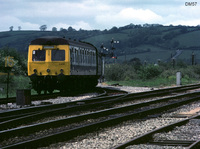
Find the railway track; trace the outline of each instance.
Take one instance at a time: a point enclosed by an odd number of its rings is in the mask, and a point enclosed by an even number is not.
[[[79,91],[68,93],[63,93],[61,94],[60,92],[49,94],[32,95],[31,94],[31,99],[32,101],[39,100],[45,100],[51,98],[55,98],[59,96],[73,96],[86,93],[91,92],[97,92],[101,95],[99,96],[104,95],[106,94],[105,90],[104,90],[101,88],[97,88],[99,87],[95,88],[94,90],[89,91],[85,90],[83,91]],[[9,97],[11,98],[6,99],[8,98],[0,98],[0,104],[15,103],[16,101],[16,97]]]
[[[130,149],[141,148],[156,148],[156,146],[178,146],[187,147],[187,149],[196,149],[200,147],[200,140],[198,137],[198,132],[197,134],[196,129],[200,129],[199,123],[200,121],[200,115],[196,115],[196,116],[191,117],[184,120],[179,121],[175,123],[171,124],[165,126],[151,131],[145,134],[128,141],[112,149],[123,149],[127,147]],[[171,140],[167,134],[169,134],[174,137],[175,135],[179,139]],[[194,140],[194,138],[192,137],[195,137],[199,139]],[[186,132],[189,133],[189,136],[187,136]]]
[[[200,94],[197,92],[190,93],[179,95],[172,97],[168,97],[147,102],[138,104],[130,104],[126,106],[114,108],[110,108],[109,102],[112,106],[113,104],[125,102],[149,96],[158,96],[171,93],[173,89],[166,90],[165,88],[162,92],[161,90],[142,93],[117,96],[113,96],[108,99],[104,99],[103,97],[95,99],[95,104],[92,99],[77,107],[72,108],[73,106],[69,107],[77,111],[77,108],[82,109],[84,106],[86,110],[90,107],[94,107],[95,109],[103,104],[103,103],[109,107],[109,109],[100,110],[96,112],[91,112],[84,114],[79,114],[58,120],[36,124],[29,124],[22,127],[22,124],[30,123],[34,118],[41,118],[43,114],[45,118],[48,115],[44,114],[44,113],[48,113],[52,115],[53,111],[49,111],[35,115],[27,116],[14,119],[0,123],[0,129],[1,127],[0,135],[2,139],[2,143],[0,144],[5,144],[7,138],[11,138],[17,134],[18,134],[18,137],[34,134],[38,138],[31,139],[27,139],[27,137],[22,137],[21,141],[16,142],[12,145],[6,145],[2,148],[22,148],[40,144],[45,146],[58,141],[64,141],[73,138],[73,137],[87,133],[90,131],[95,131],[101,128],[103,128],[118,124],[120,122],[131,119],[140,118],[146,116],[150,114],[154,114],[170,108],[176,107],[198,99]],[[37,136],[35,132],[44,132],[48,127],[54,130],[49,134],[47,134],[41,137]],[[177,92],[184,91],[192,88],[187,86],[186,88],[177,88]],[[66,111],[69,112],[69,109],[58,109],[66,114]],[[148,108],[151,107],[152,103],[154,108]],[[155,107],[155,104],[159,104]],[[54,111],[56,114],[58,111]],[[71,136],[68,138],[65,136]],[[64,137],[64,140],[60,139]],[[198,86],[193,86],[194,87],[196,88]],[[61,115],[64,113],[60,113]]]
[[[111,89],[106,89],[106,91],[98,96],[98,97],[87,99],[82,100],[77,102],[77,101],[59,104],[42,105],[42,106],[31,107],[14,110],[5,111],[0,113],[0,122],[2,122],[8,120],[30,115],[36,116],[35,114],[44,112],[45,113],[51,113],[51,115],[53,111],[58,112],[58,111],[63,109],[63,108],[67,110],[66,107],[68,107],[68,112],[69,110],[70,109],[75,109],[76,111],[77,107],[80,110],[88,109],[91,105],[89,105],[95,103],[96,106],[92,105],[94,107],[92,108],[102,107],[103,103],[105,105],[104,108],[109,108],[111,103],[112,106],[114,101],[115,103],[119,102],[121,104],[124,99],[119,99],[117,98],[123,96],[124,91],[113,90]],[[186,86],[171,88],[164,89],[151,91],[143,92],[138,93],[128,94],[126,98],[126,102],[128,102],[134,100],[143,98],[160,96],[172,94],[179,92],[183,92],[184,91],[198,88],[199,86],[197,83],[196,85]],[[109,95],[111,94],[112,95],[105,98],[103,96]],[[113,92],[114,94],[119,93],[115,96],[113,96]]]
[[[39,100],[45,100],[51,98],[55,98],[59,96],[61,96],[61,94],[59,93],[55,93],[51,94],[47,94],[35,95],[31,95],[31,99],[32,101]],[[200,85],[198,84],[195,84],[186,86],[175,87],[163,89],[161,89],[161,92],[166,91],[173,92],[173,90],[177,90],[175,91],[178,92],[178,90],[183,91],[185,90],[198,88]],[[11,98],[6,99],[8,98],[0,98],[0,104],[4,104],[17,102],[16,101],[16,97],[9,97]],[[107,89],[105,94],[105,91],[103,91],[103,93],[101,88],[96,88],[96,91],[102,93],[102,95],[111,94],[109,95],[116,94],[115,92],[114,94],[112,90],[114,89]],[[79,93],[75,93],[72,95],[76,95]]]
[[[36,95],[32,95],[31,98],[32,101],[37,100],[45,100],[51,98],[55,98],[61,95],[59,94],[61,93],[54,93],[52,94],[46,94]],[[11,98],[6,99],[8,98],[0,98],[0,104],[15,103],[16,101],[16,97],[9,97]]]
[[[107,89],[102,89],[105,91],[97,96],[97,97],[85,99],[77,101],[68,102],[66,103],[54,104],[44,105],[32,107],[23,108],[19,109],[12,110],[0,112],[0,122],[11,120],[11,119],[22,118],[25,116],[35,116],[44,113],[44,114],[44,116],[47,116],[45,113],[49,113],[56,112],[64,110],[72,111],[75,109],[76,112],[77,108],[81,110],[82,106],[84,108],[88,108],[88,104],[95,103],[97,103],[97,105],[103,101],[108,100],[122,96],[128,92],[115,90]],[[103,97],[106,96],[106,98]],[[108,95],[110,96],[107,96]]]

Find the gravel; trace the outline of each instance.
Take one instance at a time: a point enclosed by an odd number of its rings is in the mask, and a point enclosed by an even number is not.
[[[70,142],[64,143],[60,143],[52,145],[47,148],[63,148],[72,149],[77,148],[84,149],[93,148],[100,149],[104,148],[106,149],[111,148],[116,145],[120,143],[122,143],[147,132],[160,127],[174,122],[179,120],[181,119],[165,118],[153,118],[155,119],[143,120],[145,121],[139,120],[135,121],[137,122],[132,121],[128,121],[114,127],[109,127],[111,128],[104,129],[95,133],[90,133],[86,135],[82,136],[76,138]]]
[[[39,100],[33,101],[31,102],[31,106],[38,106],[42,104],[54,104],[65,103],[73,101],[77,101],[89,98],[95,97],[99,94],[97,93],[86,93],[88,94],[78,95],[80,96],[68,97],[59,97],[51,99],[45,100]],[[1,104],[0,107],[0,112],[6,110],[12,109],[16,109],[24,107],[30,107],[30,105],[26,105],[22,106],[16,105],[16,103],[8,103],[7,105],[5,104]]]
[[[77,101],[85,99],[94,97],[98,95],[98,93],[88,93],[83,95],[71,97],[59,97],[52,99],[44,100],[40,101],[42,100],[36,101],[32,101],[32,104],[35,105],[40,105],[42,103],[46,103],[44,102],[49,103],[56,104],[61,103],[65,103],[73,101]]]
[[[120,124],[113,127],[107,128],[93,133],[89,133],[85,135],[77,137],[70,141],[66,142],[62,142],[55,144],[53,144],[45,148],[49,148],[72,149],[76,148],[77,149],[94,149],[92,148],[99,149],[108,149],[125,142],[138,136],[150,131],[161,127],[178,121],[183,119],[184,118],[179,118],[173,117],[176,115],[181,113],[182,112],[187,112],[199,107],[200,106],[200,102],[194,102],[193,104],[182,106],[176,111],[164,114],[161,117],[157,118],[153,118],[145,120],[136,120],[124,122]],[[57,103],[64,102],[68,102],[76,100],[79,100],[96,96],[97,95],[91,94],[82,96],[74,97],[59,97],[55,99],[51,99],[44,102],[47,102]],[[152,88],[142,87],[132,87],[117,86],[112,88],[116,88],[120,90],[124,90],[130,93],[141,92],[152,90],[154,90]],[[126,147],[130,149],[135,148],[150,148],[154,149],[167,148],[165,149],[172,148],[184,148],[182,147],[167,147],[151,145],[151,146],[143,144],[139,145],[136,145],[128,147]],[[162,134],[164,135],[160,137],[168,137],[173,140],[172,136],[169,137],[169,134]],[[38,105],[40,104],[39,101],[36,101],[31,103]],[[200,138],[198,134],[193,139]],[[97,85],[101,87],[105,87],[107,86],[101,85]],[[156,135],[155,138],[160,139]],[[174,139],[177,139],[176,136],[174,136]],[[190,129],[190,127],[187,128]]]
[[[103,84],[98,84],[98,88],[99,87],[105,88],[103,87],[108,87],[120,90],[125,91],[127,91],[129,93],[144,92],[147,91],[156,90],[159,88],[142,87],[138,87],[124,86],[110,86]]]
[[[71,97],[59,97],[51,99],[45,100],[32,101],[32,106],[37,106],[43,104],[53,104],[64,103],[74,101],[76,101],[88,98],[94,97],[98,95],[98,93],[88,93],[83,95]],[[99,83],[97,87],[103,87],[101,88],[108,87],[113,88],[129,92],[129,93],[133,93],[140,92],[148,91],[152,90],[152,88],[144,87],[137,87],[121,86],[114,86],[116,87],[111,86],[103,85]],[[16,109],[24,107],[29,107],[29,105],[20,106],[15,104],[17,103],[9,103],[7,104],[0,104],[0,112],[6,110],[12,109]]]
[[[164,114],[161,117],[157,118],[153,118],[145,120],[138,120],[128,121],[110,128],[103,129],[99,131],[85,135],[77,137],[72,140],[68,142],[63,142],[51,145],[47,148],[52,148],[71,149],[75,148],[80,149],[86,149],[90,148],[101,149],[108,149],[125,142],[133,138],[143,134],[150,131],[161,127],[184,119],[182,118],[175,118],[174,116],[182,112],[188,112],[195,108],[199,107],[200,106],[200,102],[195,102],[191,104],[183,106],[176,111]],[[169,148],[180,149],[185,147],[183,147],[177,146],[179,147],[173,147],[149,145],[142,144],[140,145],[136,145],[128,147],[126,147],[130,149],[141,148],[153,148],[151,149]],[[171,135],[170,138],[168,134],[169,139],[174,139],[172,138],[173,136],[175,141],[177,139],[179,135],[175,136],[176,135]],[[195,137],[194,135],[194,139],[200,138],[199,134],[197,132]],[[188,128],[188,132],[185,133],[190,134],[190,128],[189,126]],[[191,132],[192,133],[194,132],[195,128],[198,128],[196,126]]]

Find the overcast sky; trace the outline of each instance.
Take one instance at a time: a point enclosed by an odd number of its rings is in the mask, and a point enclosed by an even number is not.
[[[59,31],[61,27],[66,29],[70,26],[78,30],[79,29],[91,30],[96,29],[100,30],[109,29],[114,26],[118,27],[127,25],[131,23],[136,24],[142,24],[149,23],[147,24],[180,25],[184,25],[195,26],[200,25],[200,0],[192,0],[194,6],[189,6],[191,0],[0,0],[0,31],[8,31],[10,26],[14,26],[14,30],[18,30],[18,26],[21,26],[21,30],[39,30],[40,25],[47,25],[47,30],[52,30],[52,27],[56,27]]]

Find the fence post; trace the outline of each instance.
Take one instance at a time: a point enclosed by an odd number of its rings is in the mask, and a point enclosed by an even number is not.
[[[179,86],[181,85],[181,72],[177,72],[176,75],[176,85]]]

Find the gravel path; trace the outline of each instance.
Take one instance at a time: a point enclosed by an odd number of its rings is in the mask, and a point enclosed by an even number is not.
[[[103,87],[101,88],[108,87],[118,89],[123,91],[127,91],[129,93],[146,92],[145,91],[155,90],[159,88],[142,87],[138,87],[124,86],[110,86],[103,84],[98,84],[98,87]]]

